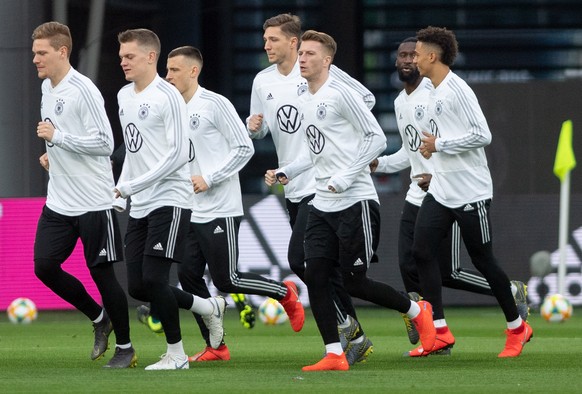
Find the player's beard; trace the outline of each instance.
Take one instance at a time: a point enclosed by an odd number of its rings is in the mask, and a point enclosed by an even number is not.
[[[399,78],[400,81],[411,84],[418,80],[419,77],[420,79],[420,73],[417,67],[412,72],[408,73],[404,73],[399,69],[397,70]]]

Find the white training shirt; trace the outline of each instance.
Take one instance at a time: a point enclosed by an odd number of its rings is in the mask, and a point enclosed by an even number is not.
[[[112,193],[114,184],[111,165],[109,157],[113,151],[114,144],[111,126],[106,114],[103,97],[100,92],[90,79],[71,68],[64,78],[54,88],[48,78],[42,82],[41,112],[42,120],[53,124],[56,129],[51,142],[45,142],[49,161],[49,179],[46,206],[52,210],[66,216],[77,216],[90,211],[98,211],[110,209],[113,198]]]
[[[377,172],[393,173],[411,167],[410,175],[411,181],[406,197],[406,201],[419,207],[426,194],[418,185],[413,176],[425,173],[432,173],[432,162],[422,157],[419,151],[421,145],[422,131],[430,131],[427,110],[429,95],[434,88],[429,78],[423,78],[418,86],[410,95],[403,89],[394,101],[394,109],[399,132],[402,140],[402,146],[399,151],[391,155],[379,157],[378,162]]]
[[[306,149],[302,133],[298,133],[301,123],[297,104],[298,98],[307,91],[307,82],[301,75],[298,61],[296,62],[291,72],[287,75],[282,75],[278,70],[276,65],[272,65],[258,73],[253,81],[250,106],[250,115],[263,114],[262,130],[255,133],[249,131],[251,138],[264,138],[269,131],[271,133],[279,161],[278,166],[282,167],[294,161],[300,151]],[[315,173],[313,169],[308,169],[285,186],[285,196],[292,202],[298,202],[315,192]],[[335,78],[345,83],[357,92],[363,99],[367,106],[371,109],[375,103],[375,97],[366,87],[332,64],[330,74]]]
[[[465,204],[492,198],[492,181],[485,154],[484,147],[490,143],[492,137],[487,123],[473,90],[457,75],[450,71],[445,78],[430,94],[428,110],[429,114],[429,121],[434,124],[431,132],[437,136],[436,143],[437,152],[432,154],[431,160],[434,169],[429,191],[440,204],[452,208],[456,208]]]
[[[330,76],[314,95],[307,92],[300,97],[299,103],[302,117],[302,129],[308,149],[308,155],[303,154],[290,164],[280,169],[291,180],[298,174],[313,166],[315,167],[316,193],[313,204],[317,209],[328,212],[336,212],[347,208],[362,200],[374,200],[379,202],[376,190],[370,174],[369,163],[379,155],[386,148],[386,139],[384,133],[374,116],[362,100],[359,94],[341,81]],[[337,192],[328,191],[328,185],[333,186]]]
[[[136,93],[133,82],[125,86],[118,92],[119,115],[126,147],[126,155],[121,174],[116,188],[121,192],[124,199],[131,195],[131,205],[130,216],[134,218],[143,218],[155,209],[165,206],[172,206],[191,210],[193,191],[187,164],[189,147],[188,136],[187,109],[183,98],[175,87],[156,75],[155,79],[141,92]]]
[[[191,145],[190,152],[190,175],[201,175],[209,187],[207,191],[195,194],[191,222],[205,223],[217,218],[243,216],[242,196],[238,172],[248,163],[254,152],[254,147],[245,127],[232,104],[224,97],[200,86],[188,103],[189,131]]]

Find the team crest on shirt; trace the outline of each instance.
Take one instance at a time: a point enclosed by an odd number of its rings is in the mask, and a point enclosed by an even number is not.
[[[189,125],[192,130],[195,130],[199,128],[200,124],[200,115],[198,114],[194,114],[190,116]]]
[[[320,103],[317,107],[316,115],[317,119],[321,120],[325,119],[327,111],[327,105],[324,103]]]
[[[437,100],[435,104],[435,110],[434,110],[436,115],[439,116],[442,114],[443,110],[443,104],[441,100]]]
[[[417,107],[416,105],[414,112],[414,116],[416,120],[421,120],[424,118],[426,111],[426,107],[423,105],[418,105]]]
[[[306,92],[308,87],[306,82],[303,82],[298,85],[297,86],[297,95],[300,96]]]
[[[58,116],[62,114],[64,109],[64,105],[65,103],[63,99],[57,99],[54,110],[55,114]]]
[[[318,154],[322,152],[325,145],[325,137],[321,131],[317,127],[313,125],[309,125],[306,129],[306,134],[308,141],[309,146],[311,150],[314,154]]]
[[[125,128],[124,133],[124,138],[126,149],[130,152],[134,153],[140,150],[143,144],[143,138],[136,125],[130,122]]]
[[[292,105],[287,104],[280,107],[277,111],[277,122],[280,130],[285,133],[292,134],[298,131],[301,125],[301,121],[298,109]]]
[[[149,110],[150,108],[149,104],[141,104],[138,113],[138,118],[141,120],[143,120],[147,118],[149,114]]]

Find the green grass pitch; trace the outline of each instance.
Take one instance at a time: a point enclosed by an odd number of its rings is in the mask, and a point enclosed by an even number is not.
[[[258,321],[254,329],[246,329],[238,322],[236,309],[228,309],[225,320],[226,340],[232,359],[227,362],[192,363],[189,370],[173,371],[145,371],[144,366],[156,362],[165,349],[164,337],[152,333],[135,319],[135,310],[130,311],[132,340],[139,359],[137,369],[109,370],[101,368],[112,355],[112,347],[101,360],[91,361],[89,357],[93,338],[91,323],[78,312],[40,312],[38,320],[29,325],[12,325],[4,313],[0,318],[0,389],[6,393],[32,392],[37,393],[191,393],[195,392],[214,393],[340,393],[410,393],[414,391],[452,393],[515,393],[582,392],[582,318],[577,310],[568,322],[555,324],[544,322],[536,312],[529,318],[535,335],[520,357],[513,359],[498,359],[497,355],[504,346],[504,320],[499,308],[447,308],[447,320],[457,342],[450,356],[435,356],[419,359],[404,358],[401,353],[412,348],[408,342],[400,314],[388,310],[368,307],[358,309],[359,318],[366,333],[374,343],[374,352],[365,363],[356,364],[347,372],[303,373],[300,367],[316,362],[322,357],[324,348],[310,311],[306,310],[306,323],[302,332],[294,333],[288,324],[274,327],[264,325]],[[188,312],[182,312],[181,317],[184,344],[189,355],[203,348],[203,344],[194,320]],[[109,345],[115,344],[113,333]]]

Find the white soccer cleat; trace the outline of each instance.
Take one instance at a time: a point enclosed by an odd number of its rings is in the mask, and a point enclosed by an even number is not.
[[[223,296],[219,296],[209,298],[209,300],[213,305],[214,309],[211,315],[203,316],[203,320],[209,331],[209,337],[210,345],[213,349],[217,349],[221,345],[224,336],[224,332],[223,321],[227,303]]]
[[[170,370],[189,369],[189,365],[188,356],[184,354],[185,355],[172,354],[166,353],[161,356],[158,362],[145,367],[145,370]]]

